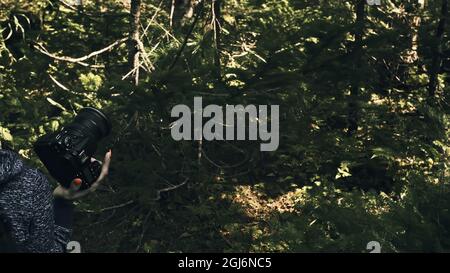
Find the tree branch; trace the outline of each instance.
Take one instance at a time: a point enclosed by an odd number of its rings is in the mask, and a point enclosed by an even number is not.
[[[156,198],[153,199],[153,201],[157,201],[161,199],[161,193],[166,192],[168,192],[176,189],[186,184],[189,179],[190,178],[185,178],[185,180],[179,184],[177,185],[172,186],[158,190],[157,189]]]
[[[35,43],[33,47],[43,54],[53,59],[61,61],[68,62],[76,63],[83,66],[90,67],[98,67],[96,68],[103,67],[103,66],[94,65],[90,65],[84,62],[86,60],[110,50],[116,46],[121,44],[128,40],[128,38],[123,38],[119,40],[118,40],[102,49],[92,52],[84,56],[77,58],[75,58],[67,56],[59,56],[51,53],[40,43]]]
[[[183,43],[176,55],[174,60],[169,68],[169,71],[172,70],[180,57],[184,49],[187,44],[188,40],[192,33],[194,29],[203,10],[204,6],[204,1],[201,1],[199,10],[198,10],[193,22],[191,25],[189,30],[185,38]]]

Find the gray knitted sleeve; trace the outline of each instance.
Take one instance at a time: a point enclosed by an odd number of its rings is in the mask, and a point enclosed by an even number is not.
[[[62,227],[55,224],[54,218],[53,199],[52,192],[48,181],[41,173],[35,170],[31,170],[32,176],[37,180],[33,184],[36,186],[32,200],[33,204],[31,205],[32,211],[32,215],[31,224],[32,228],[30,234],[30,244],[26,246],[26,250],[33,252],[64,252],[67,244],[69,240],[70,230]]]

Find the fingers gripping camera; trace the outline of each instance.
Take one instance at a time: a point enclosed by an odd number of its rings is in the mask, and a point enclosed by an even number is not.
[[[111,130],[111,124],[107,116],[98,109],[88,107],[82,109],[75,118],[73,122],[64,127],[61,131],[48,134],[40,137],[34,145],[34,150],[49,172],[63,187],[69,188],[72,181],[76,178],[80,178],[82,182],[80,189],[83,190],[88,188],[99,178],[101,171],[101,163],[91,159],[96,150],[98,142],[109,134]]]

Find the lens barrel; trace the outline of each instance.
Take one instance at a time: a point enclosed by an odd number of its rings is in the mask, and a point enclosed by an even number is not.
[[[78,124],[77,128],[78,127],[82,127],[85,129],[82,131],[87,131],[91,134],[95,135],[95,137],[99,139],[107,136],[111,131],[111,122],[105,114],[99,110],[91,107],[87,107],[82,109],[81,109],[75,118],[72,124]]]

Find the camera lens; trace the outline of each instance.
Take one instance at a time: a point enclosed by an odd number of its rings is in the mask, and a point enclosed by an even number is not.
[[[106,137],[110,133],[111,129],[111,124],[109,120],[105,114],[99,110],[91,107],[87,107],[80,110],[73,123],[78,123],[83,126],[84,126],[99,138]]]
[[[82,148],[86,148],[89,154],[93,153],[96,145],[101,139],[105,137],[110,133],[111,129],[111,124],[109,120],[106,115],[99,110],[91,107],[88,107],[81,109],[75,118],[74,121],[65,127],[66,136],[70,138],[70,142],[77,147]],[[68,144],[68,141],[63,143]]]

